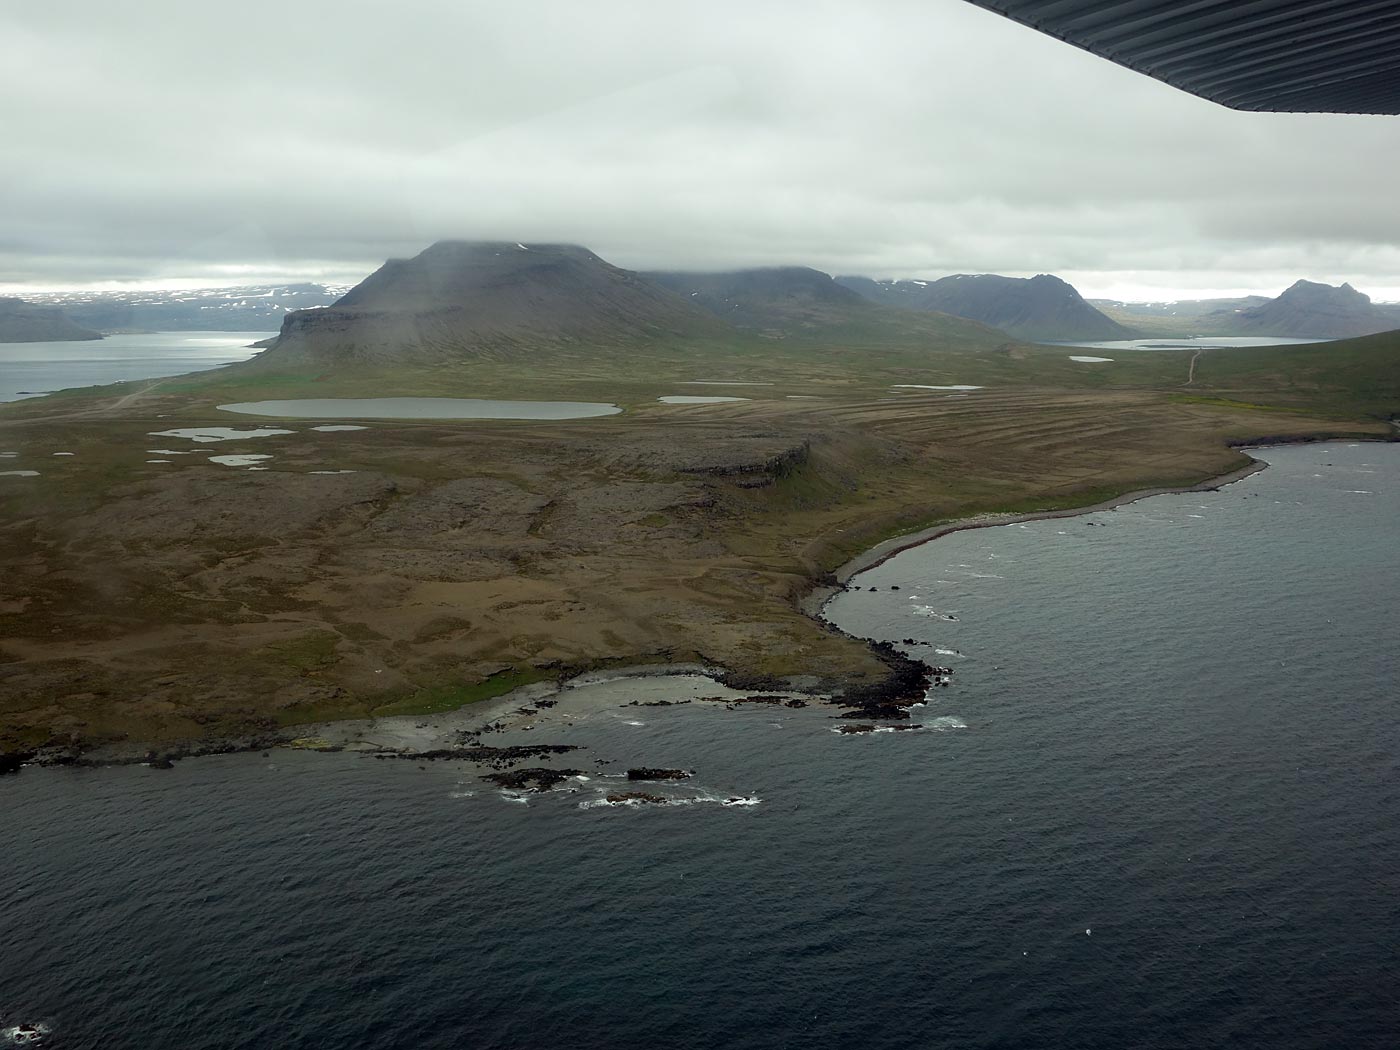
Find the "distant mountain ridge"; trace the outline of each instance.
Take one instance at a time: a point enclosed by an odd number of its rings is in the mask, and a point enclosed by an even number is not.
[[[103,337],[100,332],[88,329],[76,323],[58,307],[32,303],[20,298],[0,297],[0,343],[26,342],[81,341],[99,340]]]
[[[1186,300],[1156,303],[1136,303],[1095,300],[1095,304],[1117,319],[1138,326],[1153,335],[1248,336],[1306,339],[1342,339],[1400,329],[1400,304],[1377,304],[1345,282],[1339,287],[1300,279],[1275,298],[1254,295],[1232,299]]]
[[[836,281],[875,302],[913,310],[942,312],[987,324],[1019,338],[1034,341],[1096,341],[1133,338],[1137,333],[1102,314],[1087,302],[1072,285],[1055,276],[1042,274],[1032,278],[1012,278],[994,274],[957,274],[934,281],[911,280],[877,281],[864,277],[838,277]]]
[[[33,301],[62,308],[76,322],[105,332],[193,331],[263,331],[276,328],[289,311],[330,305],[345,289],[303,282],[196,289],[120,291],[86,291],[38,293],[30,297]]]
[[[849,346],[917,348],[937,345],[989,350],[1008,345],[1006,334],[975,322],[939,314],[889,309],[866,300],[820,271],[799,267],[779,267],[714,274],[666,273],[640,274],[611,265],[585,248],[571,245],[444,241],[409,259],[392,259],[329,307],[290,313],[279,334],[249,367],[266,367],[280,362],[383,363],[395,360],[443,360],[465,356],[488,358],[574,347],[626,348],[680,340],[696,345],[749,338],[813,340]]]

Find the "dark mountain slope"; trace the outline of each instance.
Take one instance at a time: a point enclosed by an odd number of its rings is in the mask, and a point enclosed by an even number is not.
[[[647,279],[673,291],[739,329],[770,339],[791,339],[872,349],[929,349],[986,350],[1007,345],[1006,334],[970,320],[936,312],[892,309],[871,301],[821,271],[803,267],[775,267],[716,273],[658,272],[643,274]]]
[[[841,277],[837,281],[871,300],[908,309],[938,311],[981,322],[1023,339],[1058,341],[1128,339],[1136,334],[1090,306],[1071,285],[1056,277],[1044,274],[1026,280],[991,274],[970,275],[960,274],[933,281],[876,281],[861,277]]]
[[[441,241],[413,258],[391,260],[328,308],[289,313],[272,347],[256,359],[259,365],[305,361],[386,363],[398,360],[441,360],[464,356],[505,356],[531,350],[574,345],[609,346],[679,338],[712,338],[732,331],[693,304],[577,246]]]
[[[866,316],[873,306],[856,293],[842,286],[826,273],[806,267],[775,267],[716,273],[664,272],[646,272],[643,277],[688,299],[696,305],[738,327],[752,329],[814,328],[848,321],[852,315]]]
[[[59,307],[35,305],[18,298],[0,297],[0,342],[35,342],[93,340],[102,339],[102,333],[82,327],[74,322]]]

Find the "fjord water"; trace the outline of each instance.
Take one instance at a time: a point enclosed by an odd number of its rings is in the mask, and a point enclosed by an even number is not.
[[[0,343],[0,402],[63,389],[163,377],[208,369],[248,359],[258,352],[249,345],[276,333],[262,332],[218,332],[200,331],[110,335],[101,340],[66,342]]]
[[[1400,584],[1400,447],[1328,445],[1265,450],[1271,469],[1217,493],[1156,497],[1109,513],[953,534],[865,572],[827,611],[847,631],[928,642],[914,651],[957,672],[913,717],[926,731],[843,737],[824,708],[628,707],[576,726],[584,750],[558,758],[594,779],[520,805],[456,765],[282,753],[185,760],[174,769],[32,770],[1,780],[0,1027],[40,1020],[54,1029],[47,1045],[108,1050],[391,1047],[1141,1047],[1378,1048],[1395,1046],[1400,915],[1400,705],[1393,611]],[[696,768],[691,794],[759,796],[759,806],[591,807],[607,774],[638,762]]]

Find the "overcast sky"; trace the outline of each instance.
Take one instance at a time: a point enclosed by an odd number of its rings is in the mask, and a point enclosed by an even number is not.
[[[234,6],[171,0],[45,0],[0,6],[0,285],[90,286],[100,282],[300,276],[356,281],[389,255],[408,255],[445,236],[579,242],[620,266],[698,269],[805,263],[834,273],[934,277],[956,272],[1059,273],[1091,295],[1142,298],[1279,290],[1299,277],[1352,284],[1380,299],[1400,299],[1400,118],[1236,113],[1196,99],[957,0],[508,0],[396,0],[249,0]]]

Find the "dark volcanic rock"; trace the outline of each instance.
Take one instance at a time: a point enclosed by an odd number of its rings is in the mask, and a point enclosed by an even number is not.
[[[693,772],[680,769],[654,768],[642,767],[629,769],[627,775],[628,781],[661,781],[685,779],[693,776]]]
[[[32,752],[23,752],[14,751],[10,752],[0,752],[0,775],[17,773],[26,761],[33,757]]]
[[[573,777],[584,775],[583,771],[575,769],[552,769],[538,767],[483,775],[481,779],[495,783],[503,788],[539,792],[547,791],[557,784]]]
[[[545,758],[551,755],[562,754],[581,749],[581,745],[543,744],[535,745],[514,745],[503,747],[495,747],[478,745],[402,753],[397,757],[418,760],[451,760],[468,761],[503,768],[527,759]]]
[[[862,718],[870,720],[909,718],[907,708],[923,701],[934,678],[935,669],[902,653],[889,642],[871,643],[870,649],[890,670],[889,678],[879,683],[851,688],[832,702],[838,706],[852,709],[837,717],[848,718]]]
[[[654,804],[664,804],[669,800],[662,796],[639,791],[631,792],[614,793],[606,796],[606,801],[613,804],[639,803]]]

